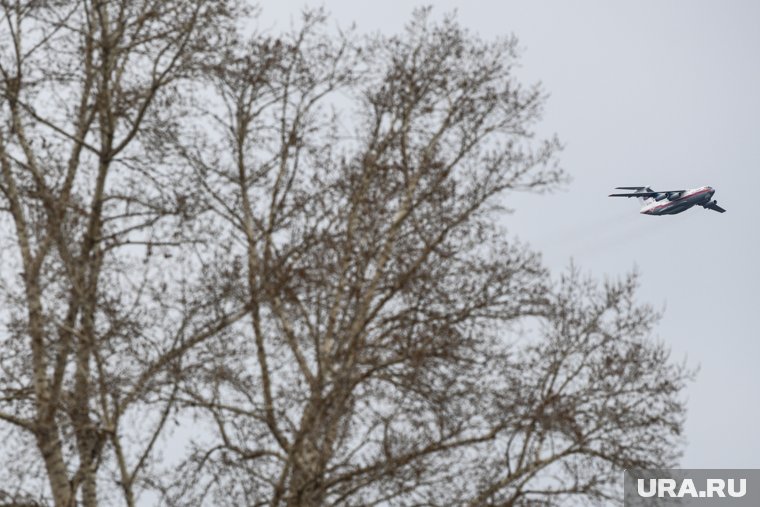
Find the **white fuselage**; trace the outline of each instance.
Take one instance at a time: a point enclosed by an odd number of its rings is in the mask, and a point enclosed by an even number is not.
[[[677,196],[673,196],[669,199],[666,195],[646,199],[643,206],[640,211],[642,214],[655,215],[667,215],[680,213],[696,205],[709,202],[715,192],[713,188],[708,186],[704,186],[699,188],[688,190]]]

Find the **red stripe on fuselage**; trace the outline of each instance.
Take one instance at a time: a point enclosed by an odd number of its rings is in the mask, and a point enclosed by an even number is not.
[[[693,198],[702,194],[708,193],[712,190],[708,189],[704,189],[706,190],[701,190],[692,194],[680,197],[676,201],[671,201],[662,205],[657,206],[645,210],[646,212],[659,211],[678,204],[685,200]]]

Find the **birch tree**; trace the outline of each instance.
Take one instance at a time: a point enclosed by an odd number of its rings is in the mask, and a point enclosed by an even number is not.
[[[228,2],[138,1],[95,1],[49,2],[4,0],[0,6],[0,188],[3,216],[2,300],[4,328],[2,335],[0,421],[12,427],[10,439],[41,461],[42,467],[26,477],[45,479],[20,486],[31,498],[61,506],[98,505],[98,482],[112,472],[116,477],[103,492],[121,491],[124,503],[135,505],[135,489],[151,459],[156,435],[166,421],[168,406],[145,396],[148,391],[163,390],[161,376],[178,362],[184,350],[221,330],[243,314],[222,298],[198,298],[189,291],[195,280],[187,262],[168,262],[174,248],[188,248],[196,239],[185,234],[195,212],[180,170],[162,163],[162,137],[181,113],[182,104],[172,104],[181,89],[216,45],[224,44],[235,6]],[[131,415],[150,423],[127,444],[122,420]],[[115,503],[117,495],[109,494],[101,503]],[[161,288],[170,283],[178,290],[168,293]],[[99,470],[106,462],[110,472],[102,474]]]

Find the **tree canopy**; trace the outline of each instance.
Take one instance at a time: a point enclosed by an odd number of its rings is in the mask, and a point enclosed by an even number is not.
[[[240,25],[256,13],[246,3],[227,0],[3,1],[0,31],[0,319],[0,433],[3,439],[0,502],[15,505],[315,505],[582,505],[619,497],[620,472],[629,467],[668,467],[677,461],[685,412],[683,390],[691,374],[652,333],[660,314],[636,300],[637,274],[598,283],[573,267],[553,275],[542,264],[540,254],[506,233],[508,197],[516,192],[549,192],[568,178],[558,165],[559,140],[534,136],[547,97],[539,85],[524,84],[514,75],[517,39],[482,40],[450,17],[419,8],[400,34],[367,36],[335,30],[323,11],[308,11],[290,32],[249,34]]]

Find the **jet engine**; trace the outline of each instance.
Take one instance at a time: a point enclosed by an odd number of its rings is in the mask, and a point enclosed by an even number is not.
[[[682,196],[682,192],[677,192],[673,193],[669,193],[667,194],[667,198],[672,201],[677,199]]]

